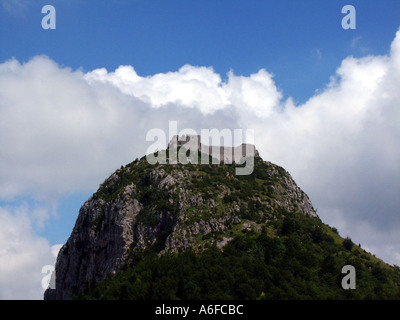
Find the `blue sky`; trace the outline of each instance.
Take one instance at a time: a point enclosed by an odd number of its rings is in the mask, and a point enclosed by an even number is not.
[[[257,0],[245,1],[238,0],[208,1],[125,1],[121,0],[109,1],[94,0],[84,1],[48,1],[24,1],[13,13],[3,10],[1,14],[1,48],[0,57],[2,61],[14,57],[21,61],[26,61],[37,54],[46,54],[58,63],[74,69],[80,68],[87,71],[102,67],[112,70],[123,64],[133,65],[138,73],[143,76],[176,70],[185,64],[213,67],[215,71],[223,76],[232,68],[236,74],[247,75],[264,68],[273,73],[277,84],[287,96],[292,96],[296,101],[303,102],[313,94],[315,89],[324,87],[342,59],[349,55],[382,54],[386,53],[397,29],[400,6],[397,0],[329,1],[303,0],[261,1]],[[46,4],[52,4],[56,7],[57,30],[45,32],[41,27],[41,7]],[[341,10],[345,4],[354,5],[357,11],[357,29],[344,31],[341,26],[342,15]]]
[[[394,247],[393,240],[400,240],[393,226],[400,226],[398,214],[400,204],[394,191],[397,187],[399,142],[397,102],[397,75],[389,73],[396,60],[396,34],[400,26],[400,2],[396,0],[302,0],[261,1],[225,0],[216,1],[160,0],[70,0],[0,0],[0,148],[0,215],[3,225],[21,220],[24,224],[8,228],[7,235],[17,237],[21,229],[30,237],[20,238],[45,252],[45,247],[65,243],[72,230],[81,205],[114,170],[144,154],[145,145],[143,130],[158,126],[165,127],[167,118],[200,128],[210,124],[216,127],[248,125],[264,132],[258,146],[265,160],[273,161],[289,170],[300,186],[308,193],[322,220],[334,226],[390,262],[400,264],[400,246]],[[27,291],[23,284],[0,293],[0,298],[14,297],[37,298],[37,279]],[[353,5],[356,9],[357,29],[345,30],[341,27],[343,5]],[[52,4],[56,10],[56,30],[42,30],[42,6]],[[43,263],[40,256],[26,268],[42,277],[35,268],[53,261],[43,254]],[[0,245],[17,251],[5,235]],[[187,91],[187,78],[198,81]],[[8,282],[0,277],[0,291]],[[378,105],[391,105],[382,111]],[[374,92],[374,97],[367,97],[369,92]],[[244,108],[249,114],[240,114]],[[207,109],[215,103],[215,109]],[[339,109],[348,104],[348,109]]]

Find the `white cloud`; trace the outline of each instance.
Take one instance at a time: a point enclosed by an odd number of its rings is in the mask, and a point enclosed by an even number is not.
[[[0,68],[0,115],[0,135],[4,138],[0,140],[0,168],[2,199],[8,199],[26,193],[42,198],[59,196],[77,189],[92,187],[99,173],[96,168],[100,170],[114,166],[123,159],[129,159],[135,142],[134,128],[140,121],[133,108],[128,108],[130,100],[111,88],[100,88],[96,91],[88,85],[81,73],[59,68],[56,64],[46,57],[36,57],[24,65],[14,60],[2,64]],[[116,140],[119,144],[113,145]],[[119,150],[114,149],[125,146]]]
[[[210,125],[221,127],[234,125],[241,117],[266,117],[277,108],[281,95],[274,85],[271,75],[263,69],[249,77],[236,76],[230,71],[228,83],[221,82],[221,77],[210,68],[185,66],[178,71],[146,77],[139,77],[131,66],[120,67],[114,72],[109,73],[104,69],[98,69],[86,74],[66,68],[62,68],[45,56],[37,56],[23,65],[14,59],[0,65],[0,135],[5,138],[0,141],[0,186],[3,191],[0,199],[11,199],[22,194],[28,194],[41,198],[52,198],[79,190],[93,188],[104,176],[122,163],[130,162],[134,157],[142,155],[146,149],[145,135],[148,129],[156,127],[168,128],[168,120],[179,120],[181,127],[206,127]]]
[[[44,291],[42,287],[42,279],[45,275],[41,273],[43,265],[54,265],[55,261],[55,256],[51,253],[58,248],[51,248],[47,240],[36,235],[32,228],[29,209],[26,205],[11,209],[5,208],[0,208],[0,300],[9,299],[42,299]]]
[[[157,108],[171,104],[176,104],[186,108],[196,108],[206,115],[212,114],[217,111],[233,106],[239,110],[246,109],[246,112],[250,111],[259,117],[265,117],[271,114],[274,108],[278,106],[282,95],[277,89],[272,79],[272,75],[262,68],[259,72],[248,77],[234,75],[232,71],[228,74],[229,78],[227,83],[222,82],[221,77],[210,68],[185,65],[176,72],[170,72],[147,77],[139,77],[132,66],[121,66],[114,72],[109,73],[103,68],[95,70],[86,74],[85,79],[92,84],[99,82],[111,84],[116,87],[123,93],[133,96],[151,105],[151,107]]]
[[[51,246],[51,253],[54,258],[57,258],[57,256],[59,252],[59,251],[63,245],[61,244],[58,244]]]
[[[311,197],[322,219],[332,225],[339,224],[343,225],[342,233],[350,236],[355,240],[375,249],[377,256],[396,264],[395,253],[400,251],[399,238],[400,219],[399,215],[400,201],[397,194],[400,189],[400,97],[399,93],[400,77],[400,32],[398,32],[392,46],[391,54],[387,56],[370,56],[358,59],[350,57],[344,60],[328,87],[305,103],[295,108],[289,104],[282,113],[273,114],[268,121],[257,121],[257,132],[264,132],[256,142],[264,157],[282,165],[294,175],[295,179]],[[357,225],[370,225],[377,238],[372,237],[370,233]]]
[[[349,235],[354,241],[374,250],[377,256],[395,264],[400,250],[399,217],[400,159],[400,36],[399,30],[387,56],[348,57],[342,63],[326,88],[318,92],[305,103],[296,107],[290,98],[283,102],[283,95],[274,83],[272,74],[263,69],[249,76],[239,76],[229,71],[226,82],[210,68],[186,65],[175,72],[162,73],[146,77],[139,76],[132,66],[122,66],[113,72],[99,69],[86,73],[61,67],[45,56],[38,56],[23,65],[14,59],[0,64],[0,188],[0,199],[11,200],[25,196],[48,200],[52,204],[61,196],[82,190],[93,190],[115,169],[144,154],[151,142],[144,141],[147,131],[152,128],[161,128],[167,132],[168,120],[178,120],[179,129],[192,128],[200,132],[200,128],[250,128],[255,130],[255,142],[263,158],[283,166],[290,172],[301,187],[309,194],[323,221],[338,227],[342,235]],[[31,211],[28,216],[41,226],[52,213],[52,208]],[[15,220],[3,213],[6,226]],[[3,242],[11,241],[9,237],[3,237]],[[43,244],[44,252],[48,250],[48,244]]]
[[[1,0],[1,3],[4,10],[9,13],[15,16],[21,17],[24,16],[24,15],[27,10],[29,3],[27,0]]]

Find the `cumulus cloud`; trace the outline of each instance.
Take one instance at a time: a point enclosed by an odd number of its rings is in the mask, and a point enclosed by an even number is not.
[[[185,65],[176,72],[170,72],[147,77],[139,77],[132,66],[121,66],[114,72],[109,73],[103,68],[95,70],[86,74],[85,79],[90,83],[102,82],[110,84],[118,88],[121,92],[137,98],[154,108],[158,108],[170,104],[177,104],[187,108],[197,108],[204,114],[208,115],[233,106],[240,110],[245,109],[260,117],[267,117],[279,103],[281,96],[272,79],[272,75],[263,69],[249,77],[237,76],[231,71],[228,75],[229,79],[227,83],[222,82],[221,77],[210,68]]]
[[[55,255],[60,246],[51,247],[46,239],[39,237],[34,233],[31,218],[30,208],[25,205],[14,208],[6,208],[0,207],[0,293],[0,299],[41,299],[43,296],[42,280],[45,275],[41,273],[44,265],[54,265],[55,261]]]
[[[128,159],[135,141],[132,135],[123,132],[136,127],[140,121],[134,108],[126,108],[129,104],[124,96],[116,94],[115,90],[104,88],[92,89],[83,78],[82,73],[60,68],[48,58],[39,56],[24,65],[13,59],[0,66],[0,111],[1,115],[0,126],[0,134],[3,138],[0,142],[0,168],[2,199],[8,199],[23,194],[32,194],[38,198],[55,197],[92,185],[96,169],[102,170],[121,161],[121,157]],[[113,156],[118,152],[118,160]],[[85,170],[92,165],[92,170]],[[121,142],[114,146],[116,140]],[[126,146],[117,151],[122,145]]]
[[[338,69],[327,88],[302,105],[294,107],[288,100],[283,112],[274,114],[266,121],[256,121],[257,132],[264,132],[257,142],[263,156],[272,160],[288,169],[310,196],[322,219],[333,225],[342,225],[341,231],[344,236],[348,235],[368,248],[374,248],[377,255],[389,262],[399,264],[398,255],[400,248],[398,244],[400,221],[399,213],[400,201],[396,194],[400,188],[400,109],[399,83],[400,31],[392,44],[390,55],[384,56],[370,56],[358,59],[351,57],[346,58]]]
[[[273,112],[279,102],[281,95],[274,85],[271,75],[263,69],[249,77],[236,76],[230,71],[228,83],[221,82],[221,77],[210,68],[185,66],[178,71],[146,77],[139,77],[131,66],[120,67],[114,72],[109,73],[104,69],[98,69],[86,74],[61,67],[45,56],[38,56],[23,65],[14,59],[0,65],[0,135],[7,138],[0,140],[0,186],[3,191],[0,198],[8,200],[25,193],[41,198],[55,197],[81,189],[93,188],[100,176],[144,153],[146,149],[145,133],[151,128],[157,127],[167,130],[169,120],[178,120],[181,128],[193,128],[198,130],[211,126],[220,128],[235,126],[240,116],[266,117]]]
[[[13,59],[0,64],[0,188],[0,199],[9,201],[24,196],[51,201],[81,190],[95,190],[102,181],[119,166],[143,155],[150,144],[145,138],[148,130],[158,128],[168,131],[168,120],[178,121],[179,130],[190,127],[200,133],[200,128],[249,128],[255,131],[255,142],[263,158],[285,167],[311,198],[322,220],[338,228],[343,236],[348,236],[390,263],[400,264],[400,237],[399,231],[400,149],[400,31],[396,35],[388,55],[344,59],[327,87],[317,93],[302,105],[295,105],[291,98],[284,100],[281,90],[275,85],[272,74],[263,69],[249,76],[236,75],[231,70],[225,80],[211,68],[186,65],[176,71],[144,77],[138,75],[132,66],[122,66],[110,72],[103,68],[84,73],[61,67],[48,57],[38,56],[25,63]],[[43,224],[52,210],[37,210],[28,214]],[[10,212],[3,213],[4,227],[14,221]],[[35,237],[33,243],[43,244],[43,252],[47,252],[49,246],[41,238]],[[10,236],[1,240],[6,243]]]

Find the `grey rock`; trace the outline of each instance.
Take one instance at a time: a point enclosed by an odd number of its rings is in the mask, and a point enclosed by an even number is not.
[[[223,199],[235,191],[220,182],[214,191],[207,190],[207,194],[191,189],[191,178],[203,179],[199,176],[180,165],[170,165],[169,170],[157,165],[150,172],[152,187],[150,194],[162,194],[164,198],[163,207],[156,201],[146,204],[141,197],[139,184],[129,183],[124,187],[120,187],[123,174],[133,173],[141,160],[133,166],[118,170],[103,183],[103,188],[109,188],[113,196],[107,197],[99,191],[83,204],[71,235],[58,254],[56,265],[56,288],[45,291],[45,299],[70,299],[86,286],[93,282],[101,282],[109,275],[114,274],[123,267],[130,264],[131,256],[156,244],[160,245],[159,255],[169,251],[176,252],[191,247],[200,250],[199,240],[205,235],[222,234],[222,240],[213,241],[221,250],[232,238],[223,234],[234,225],[242,223],[242,230],[260,232],[261,226],[253,221],[243,221],[239,215],[243,207],[248,207],[248,203],[240,200],[226,204]],[[275,208],[283,208],[288,211],[296,211],[313,217],[317,217],[310,200],[285,170],[269,163],[267,174],[274,182],[265,187],[272,196],[269,201],[255,196],[253,200],[261,204],[264,219],[274,219],[273,214]],[[151,222],[143,220],[145,213],[149,215]]]

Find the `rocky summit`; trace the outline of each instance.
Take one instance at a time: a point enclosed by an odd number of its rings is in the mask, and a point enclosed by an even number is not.
[[[271,298],[325,298],[319,292],[326,291],[326,297],[338,297],[342,294],[351,294],[340,286],[341,267],[346,264],[357,264],[359,274],[370,284],[372,298],[378,287],[389,297],[400,297],[400,290],[396,287],[400,280],[400,271],[387,265],[357,246],[346,247],[335,229],[323,224],[318,217],[308,196],[300,189],[287,171],[273,163],[264,161],[257,154],[254,160],[254,172],[247,176],[235,176],[236,164],[149,164],[144,157],[120,168],[101,184],[97,192],[83,204],[71,235],[58,254],[55,270],[55,289],[46,289],[45,299],[97,298],[102,299],[138,299]],[[212,268],[218,268],[213,274],[220,274],[219,279],[213,279]],[[156,283],[162,279],[159,289]],[[209,289],[210,283],[217,287]]]

